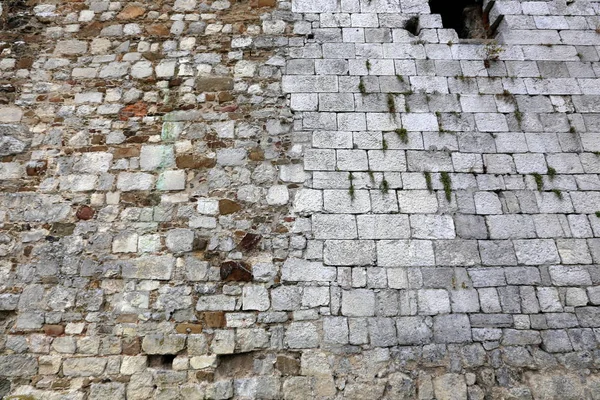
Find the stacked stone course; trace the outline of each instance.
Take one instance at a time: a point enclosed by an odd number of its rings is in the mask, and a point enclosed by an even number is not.
[[[482,2],[495,36],[494,40],[461,40],[423,0],[204,0],[23,2],[7,0],[0,8],[0,395],[10,399],[473,399],[600,399],[600,104],[600,1],[487,1]]]

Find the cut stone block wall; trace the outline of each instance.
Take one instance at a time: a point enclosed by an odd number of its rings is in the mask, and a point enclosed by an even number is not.
[[[462,40],[431,11],[426,0],[198,0],[43,2],[28,3],[10,0],[0,5],[0,396],[15,399],[508,399],[600,399],[600,158],[599,1],[484,1],[496,39],[489,41]],[[417,37],[405,29],[418,18]]]

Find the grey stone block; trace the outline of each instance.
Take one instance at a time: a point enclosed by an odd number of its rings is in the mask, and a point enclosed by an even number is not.
[[[438,343],[466,343],[472,341],[471,332],[471,326],[468,315],[463,314],[454,314],[450,315],[441,315],[435,316],[433,322],[434,340]]]
[[[375,295],[373,291],[365,289],[356,289],[352,290],[348,290],[342,291],[342,314],[346,316],[355,317],[364,317],[373,316],[375,313]]]
[[[368,321],[370,342],[372,346],[383,347],[388,347],[396,345],[398,341],[396,331],[396,327],[393,318],[369,318]]]
[[[403,215],[391,215],[386,214],[382,215],[360,215],[357,217],[358,229],[358,234],[361,239],[406,239],[410,237],[410,228],[408,216]]]
[[[431,318],[419,316],[413,317],[401,317],[396,319],[397,335],[399,345],[421,345],[430,343],[433,337],[432,328],[431,330],[432,323]]]
[[[503,241],[498,240],[494,241],[485,241],[481,240],[478,242],[482,263],[485,265],[502,265],[507,266],[512,265],[516,265],[517,261],[514,249],[512,244],[509,240]]]
[[[336,345],[344,345],[349,343],[349,336],[348,319],[344,317],[327,317],[323,319],[323,339],[325,343]]]
[[[424,315],[431,315],[447,313],[451,311],[449,296],[447,291],[442,289],[422,289],[418,291],[418,304],[419,314]]]
[[[319,334],[316,325],[311,322],[293,322],[286,328],[285,342],[289,348],[296,349],[302,349],[319,347]]]
[[[569,352],[573,350],[568,334],[565,330],[547,330],[541,332],[542,342],[542,348],[546,351],[552,353],[564,353]]]
[[[377,262],[380,267],[422,266],[431,266],[435,265],[435,259],[433,251],[433,246],[431,241],[421,240],[399,240],[395,241],[387,240],[377,241]]]
[[[464,240],[439,240],[434,243],[436,262],[437,265],[454,266],[473,266],[481,263],[477,242],[473,240],[472,241]]]
[[[328,265],[370,265],[374,264],[376,259],[375,250],[375,244],[373,241],[361,240],[329,240],[325,242],[324,255],[324,262]]]
[[[451,290],[450,293],[452,309],[452,313],[470,313],[479,312],[480,308],[479,302],[479,298],[477,290],[470,289],[466,289],[460,290]]]

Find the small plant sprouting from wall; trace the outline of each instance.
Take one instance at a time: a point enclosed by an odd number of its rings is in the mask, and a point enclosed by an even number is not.
[[[387,104],[388,112],[395,115],[396,111],[395,98],[394,94],[390,93],[388,93],[387,96]]]
[[[445,129],[443,128],[442,117],[441,112],[437,111],[435,113],[438,125],[438,129],[440,134],[443,133],[445,133]]]
[[[597,218],[600,218],[600,211],[596,211],[595,214]]]
[[[534,179],[536,184],[537,190],[541,192],[543,189],[544,184],[542,175],[538,173],[533,173],[532,175]]]
[[[354,177],[353,176],[352,172],[349,172],[348,178],[349,178],[350,183],[349,190],[349,194],[352,202],[355,198],[355,190],[353,182]]]
[[[400,129],[396,129],[395,132],[400,140],[403,144],[407,144],[409,141],[407,130],[404,128],[398,128]]]
[[[555,179],[556,175],[556,170],[552,167],[548,167],[547,174],[550,180],[553,181]]]
[[[384,152],[387,150],[388,150],[388,146],[387,142],[385,138],[383,138],[382,141],[382,148]]]
[[[379,188],[382,194],[387,194],[389,190],[389,185],[386,179],[384,177],[381,183]]]
[[[358,87],[359,90],[361,94],[365,95],[366,93],[366,88],[362,77],[360,77],[360,81]]]
[[[375,177],[373,171],[369,169],[368,171],[368,175],[372,184],[374,185],[375,181]]]
[[[504,48],[499,44],[495,41],[490,41],[483,47],[484,59],[484,64],[485,68],[490,68],[492,61],[497,61],[502,53],[504,52]]]
[[[450,204],[452,197],[452,183],[451,178],[449,173],[444,171],[445,172],[441,172],[440,177],[440,181],[442,184],[444,191],[446,199]]]
[[[370,60],[367,59],[365,63],[366,68],[369,73],[371,72],[371,64]]]
[[[431,173],[429,171],[425,171],[424,174],[427,190],[428,188],[429,193],[433,193],[433,189]]]
[[[514,115],[519,127],[519,129],[522,129],[522,125],[523,115],[521,111],[517,110],[515,110],[514,113]]]
[[[404,77],[403,76],[398,74],[397,76],[396,74],[397,79],[400,83],[404,83],[405,81]]]
[[[563,195],[561,191],[558,189],[552,189],[552,191],[556,196],[559,200],[562,200],[563,199]]]

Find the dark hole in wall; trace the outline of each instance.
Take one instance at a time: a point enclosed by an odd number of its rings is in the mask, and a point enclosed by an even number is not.
[[[418,16],[414,16],[407,20],[404,26],[405,29],[412,34],[412,35],[417,36],[419,32],[419,20]]]
[[[148,355],[148,366],[151,368],[166,370],[172,370],[173,359],[177,356],[173,354],[167,354],[165,355]]]
[[[429,0],[430,9],[432,13],[441,15],[444,28],[454,29],[460,38],[473,39],[485,39],[490,37],[491,33],[487,16],[483,9],[481,0]]]

